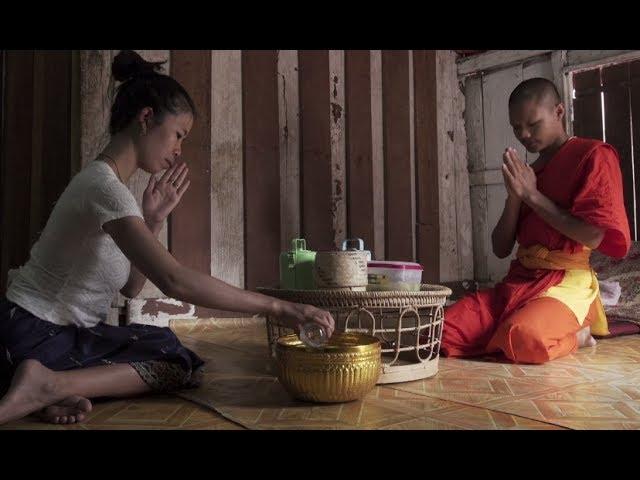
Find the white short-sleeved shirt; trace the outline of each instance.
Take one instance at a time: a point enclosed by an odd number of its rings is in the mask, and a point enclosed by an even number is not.
[[[73,178],[57,202],[40,237],[32,248],[28,262],[17,271],[8,288],[6,297],[39,318],[60,325],[76,325],[82,327],[91,327],[106,319],[110,306],[115,295],[127,282],[131,264],[109,235],[102,230],[102,226],[109,221],[130,216],[143,217],[139,206],[130,191],[118,178],[109,165],[101,161],[92,161]]]

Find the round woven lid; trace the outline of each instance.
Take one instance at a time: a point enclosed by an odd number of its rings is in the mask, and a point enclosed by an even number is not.
[[[450,288],[438,285],[422,284],[420,291],[351,291],[319,290],[288,290],[268,288],[257,288],[260,293],[291,302],[309,304],[321,307],[372,307],[437,306],[444,305],[447,299],[452,293]]]

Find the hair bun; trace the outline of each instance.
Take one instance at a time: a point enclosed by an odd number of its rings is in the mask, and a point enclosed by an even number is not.
[[[135,77],[153,74],[160,70],[161,66],[164,62],[146,62],[139,54],[132,50],[121,50],[116,56],[113,61],[112,68],[113,77],[118,81],[123,82]]]

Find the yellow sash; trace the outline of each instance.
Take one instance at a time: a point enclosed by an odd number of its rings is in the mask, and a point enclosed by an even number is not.
[[[528,248],[519,247],[517,253],[517,257],[520,262],[525,268],[532,269],[565,270],[576,270],[589,271],[591,275],[591,288],[595,297],[591,303],[595,304],[596,315],[591,324],[591,332],[596,335],[605,336],[609,334],[607,319],[601,300],[599,292],[599,285],[595,273],[591,267],[589,261],[591,250],[586,248],[583,251],[572,254],[556,250],[549,250],[545,247],[540,245],[534,245]],[[571,302],[567,300],[567,306],[577,313]],[[552,295],[562,301],[563,295]],[[584,320],[584,318],[578,318],[580,325]]]

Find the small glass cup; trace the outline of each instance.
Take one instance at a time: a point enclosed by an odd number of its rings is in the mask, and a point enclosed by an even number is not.
[[[306,345],[313,348],[323,348],[328,342],[328,337],[324,328],[316,323],[310,322],[302,325],[300,328],[299,337],[302,342]]]

